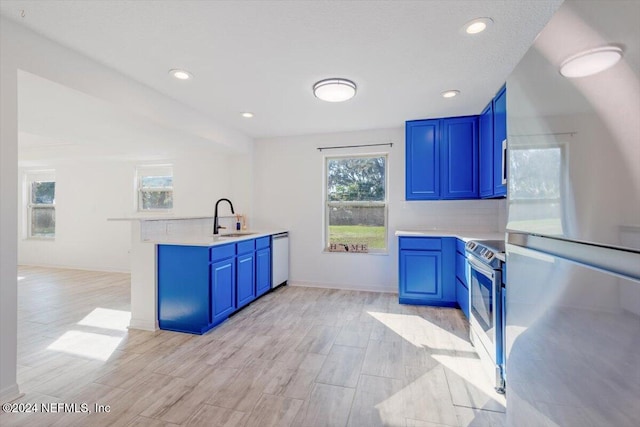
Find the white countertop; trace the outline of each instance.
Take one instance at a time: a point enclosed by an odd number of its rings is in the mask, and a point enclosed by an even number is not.
[[[143,239],[143,243],[163,244],[170,245],[197,246],[213,246],[227,244],[252,239],[268,236],[288,231],[279,229],[277,230],[250,230],[242,231],[243,235],[236,237],[227,237],[223,234],[218,236],[197,234],[182,234],[158,236],[157,238]]]
[[[505,240],[505,233],[496,232],[492,232],[452,230],[397,230],[395,233],[396,236],[415,237],[456,237],[466,242],[470,240]]]
[[[145,214],[139,215],[134,215],[126,217],[107,218],[107,221],[149,221],[172,220],[179,220],[202,219],[212,219],[215,217],[211,215],[205,216],[180,216],[168,214],[157,214],[153,215]]]

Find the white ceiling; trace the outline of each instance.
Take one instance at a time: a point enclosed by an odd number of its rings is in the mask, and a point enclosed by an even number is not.
[[[478,114],[499,88],[562,1],[558,0],[384,1],[107,1],[29,1],[1,0],[0,13],[59,43],[70,47],[224,124],[257,138],[263,137],[398,127],[407,120],[431,117]],[[353,100],[339,104],[324,103],[312,96],[311,87],[315,81],[329,77],[346,77],[358,83],[358,94]],[[474,18],[489,16],[496,22],[484,34],[469,36],[460,31],[464,23]],[[167,75],[170,68],[184,68],[195,74],[193,81],[179,82]],[[456,88],[462,93],[454,99],[443,99],[439,92]],[[242,110],[255,112],[253,120],[240,117]]]

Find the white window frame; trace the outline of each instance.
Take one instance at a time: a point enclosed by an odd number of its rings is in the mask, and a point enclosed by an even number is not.
[[[324,211],[323,220],[324,224],[323,249],[323,253],[344,253],[378,255],[387,255],[389,250],[389,243],[388,232],[389,228],[388,219],[388,209],[389,197],[388,193],[389,183],[389,153],[384,152],[378,153],[369,153],[347,154],[328,156],[324,156],[323,167],[323,199]],[[385,246],[383,249],[377,248],[369,248],[368,253],[346,252],[333,252],[329,250],[329,238],[330,234],[329,227],[330,208],[335,207],[344,207],[346,206],[368,206],[372,207],[379,206],[384,208],[384,232]],[[329,201],[328,180],[328,165],[330,160],[356,158],[376,158],[379,157],[385,157],[385,175],[384,179],[385,197],[383,201]]]
[[[163,164],[159,165],[140,165],[136,167],[135,182],[135,198],[136,210],[139,212],[153,212],[162,213],[171,212],[174,207],[167,209],[143,209],[143,193],[148,192],[164,192],[171,191],[173,200],[175,202],[174,193],[174,186],[169,188],[165,187],[151,188],[148,187],[143,189],[142,184],[142,178],[150,176],[170,176],[174,179],[173,170],[173,165],[169,164]]]
[[[34,208],[53,208],[54,212],[54,219],[56,212],[56,199],[54,195],[54,200],[52,204],[36,203],[32,202],[33,183],[38,182],[56,182],[55,170],[33,170],[24,172],[24,188],[25,212],[24,234],[26,239],[39,240],[55,240],[56,232],[56,227],[54,224],[54,232],[52,236],[38,235],[33,235],[32,221]]]

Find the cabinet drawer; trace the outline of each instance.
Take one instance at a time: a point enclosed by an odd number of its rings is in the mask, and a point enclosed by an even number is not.
[[[466,266],[467,261],[465,257],[459,253],[457,253],[456,256],[456,277],[460,280],[466,284]]]
[[[211,248],[210,261],[214,262],[220,260],[231,257],[234,257],[236,254],[236,244],[227,244],[229,245],[216,246]]]
[[[400,249],[427,250],[441,250],[442,243],[440,238],[414,237],[400,237],[400,241],[399,243]]]
[[[466,243],[461,239],[457,238],[459,239],[456,239],[456,250],[463,255],[465,254],[465,247]]]
[[[242,241],[237,243],[237,253],[238,255],[243,254],[254,251],[255,249],[255,239],[250,239],[252,240]]]
[[[256,242],[256,250],[265,248],[269,248],[270,246],[271,237],[270,236],[266,236],[266,237],[259,238],[255,240]]]

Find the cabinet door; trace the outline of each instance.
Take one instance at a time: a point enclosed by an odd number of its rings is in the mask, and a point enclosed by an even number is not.
[[[405,182],[406,188],[406,200],[419,200],[440,199],[441,194],[440,183],[440,119],[432,120],[411,121],[406,123],[406,178]]]
[[[493,106],[490,102],[479,117],[479,187],[480,197],[492,197],[494,192],[493,179],[494,172],[493,167],[494,135],[493,137]]]
[[[262,249],[256,252],[256,293],[258,297],[271,289],[271,251],[270,247],[265,249]]]
[[[221,261],[211,264],[211,307],[212,323],[216,324],[226,319],[235,309],[235,291],[236,287],[235,268],[235,258],[231,258],[226,260]]]
[[[506,103],[506,87],[503,87],[495,98],[493,103],[494,121],[494,130],[493,169],[494,171],[493,176],[494,196],[504,196],[507,194],[506,175],[506,164],[507,160],[506,156],[507,130]]]
[[[158,278],[158,315],[159,325],[161,329],[201,334],[208,329],[209,323],[209,255],[208,248],[202,247],[163,245],[159,245],[157,252]]]
[[[238,256],[236,261],[237,275],[237,308],[240,308],[254,300],[256,295],[255,286],[255,252],[251,252],[247,254]]]
[[[479,193],[478,188],[478,121],[477,116],[442,119],[442,138],[441,142],[442,158],[442,171],[441,175],[442,185],[442,199],[471,199],[478,198]]]
[[[433,300],[442,300],[442,284],[441,251],[435,251],[400,250],[400,266],[399,291],[400,303],[420,304],[421,303],[426,304]]]
[[[466,317],[469,318],[469,292],[467,287],[465,287],[463,283],[456,277],[456,296],[457,302],[460,308]]]

